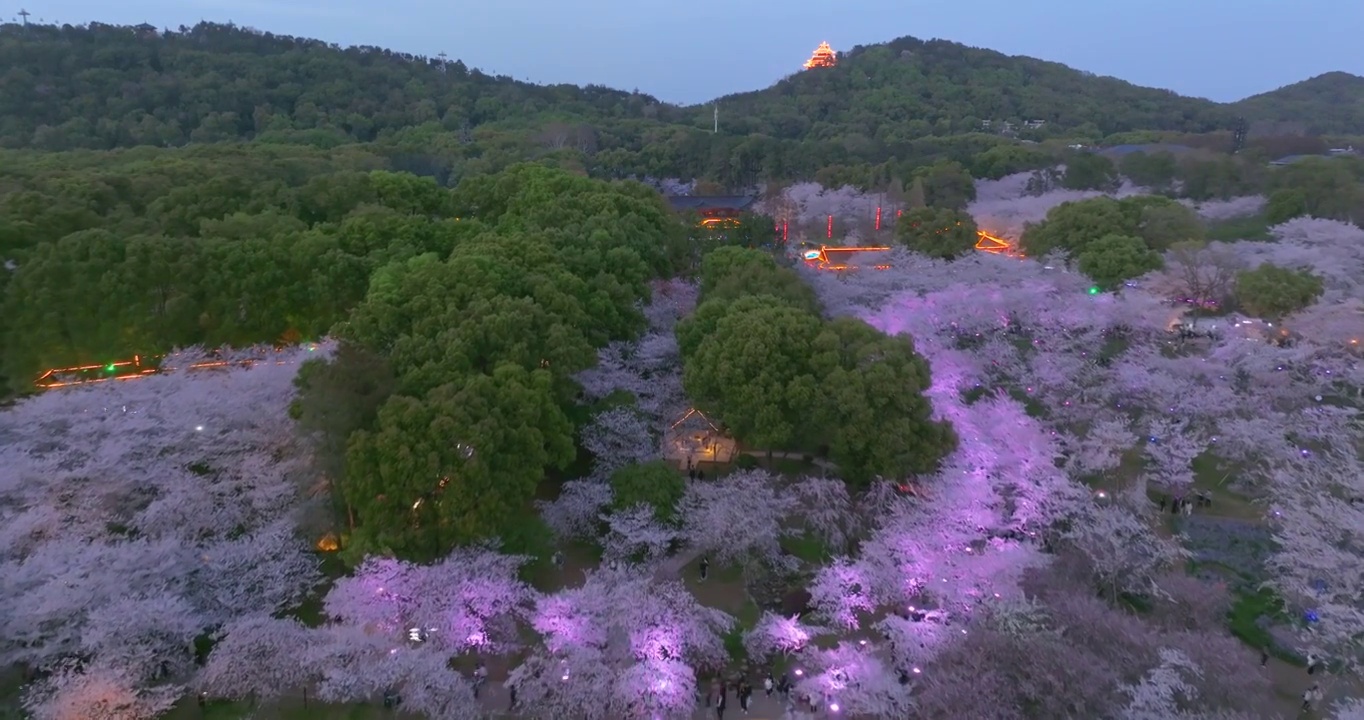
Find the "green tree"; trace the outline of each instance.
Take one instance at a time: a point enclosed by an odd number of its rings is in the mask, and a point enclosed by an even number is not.
[[[926,207],[905,213],[896,223],[896,240],[912,251],[931,257],[950,260],[971,253],[978,239],[977,227],[972,217],[963,211],[936,207]]]
[[[1117,170],[1112,161],[1106,157],[1092,152],[1075,152],[1066,158],[1066,169],[1062,179],[1063,187],[1073,190],[1109,190],[1116,186],[1118,179]]]
[[[810,312],[818,312],[820,308],[818,298],[808,284],[791,269],[780,266],[771,254],[760,250],[730,246],[719,248],[709,253],[703,258],[700,275],[700,297],[703,301],[715,299],[734,300],[751,294],[762,294],[776,298],[789,305]]]
[[[1252,315],[1274,319],[1305,308],[1316,302],[1323,292],[1323,284],[1320,278],[1305,270],[1289,269],[1266,263],[1253,269],[1237,273],[1235,284],[1235,293],[1242,308]]]
[[[1163,252],[1176,242],[1201,241],[1206,237],[1206,228],[1203,222],[1193,210],[1175,201],[1159,196],[1138,196],[1120,201],[1131,216],[1135,215],[1134,227],[1138,236],[1151,248]]]
[[[351,545],[372,552],[391,552],[409,559],[430,559],[442,555],[454,546],[506,533],[532,499],[546,469],[566,467],[574,457],[573,427],[555,402],[552,377],[545,371],[531,371],[510,364],[498,367],[491,375],[477,375],[435,388],[422,399],[395,395],[380,408],[375,429],[356,432],[350,440],[342,489],[347,501],[356,509],[361,523]]]
[[[1121,286],[1122,282],[1160,268],[1163,264],[1160,255],[1149,248],[1141,238],[1110,233],[1086,245],[1078,257],[1078,268],[1096,282],[1103,289],[1114,289]]]
[[[809,359],[822,322],[816,314],[789,306],[769,303],[758,307],[732,307],[717,320],[714,330],[702,340],[684,366],[684,385],[689,395],[701,406],[714,412],[739,439],[762,448],[786,447],[813,434],[810,419],[815,406],[819,379],[810,372]]]
[[[624,510],[641,503],[650,506],[660,521],[671,522],[676,508],[686,489],[685,482],[680,472],[669,463],[660,460],[644,463],[639,463],[623,466],[611,474],[610,482],[613,492],[612,509]]]
[[[1139,151],[1130,153],[1122,157],[1118,164],[1118,168],[1121,174],[1137,185],[1158,189],[1168,188],[1172,185],[1178,173],[1178,164],[1174,154],[1167,152],[1158,152],[1150,154]]]
[[[1265,222],[1269,225],[1276,225],[1297,217],[1308,215],[1308,198],[1305,190],[1284,188],[1275,191],[1269,196],[1265,214]]]
[[[1062,250],[1077,256],[1090,242],[1107,235],[1129,235],[1134,233],[1131,220],[1120,203],[1110,198],[1095,198],[1086,200],[1066,202],[1051,209],[1042,223],[1028,224],[1021,238],[1021,246],[1027,255],[1039,258],[1054,250]]]
[[[812,361],[820,378],[815,423],[821,430],[820,438],[845,479],[862,484],[876,477],[895,479],[936,470],[942,459],[956,448],[958,439],[949,422],[933,420],[931,403],[924,395],[931,381],[928,363],[916,352],[908,336],[887,336],[858,319],[840,318],[826,324],[816,341]]]
[[[392,394],[396,386],[396,379],[386,359],[350,343],[341,342],[331,359],[315,358],[303,363],[294,382],[299,394],[290,406],[290,414],[297,422],[297,430],[313,449],[312,459],[333,492],[333,499],[343,500],[340,485],[344,476],[347,443],[354,433],[372,426],[380,408]]]
[[[971,175],[960,163],[947,161],[914,170],[914,179],[922,182],[925,204],[934,207],[961,210],[976,197],[974,180]]]

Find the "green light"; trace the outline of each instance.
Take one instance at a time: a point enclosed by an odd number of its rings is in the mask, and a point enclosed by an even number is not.
[[[115,371],[116,367],[115,365],[111,363],[105,367],[106,372],[112,373]]]
[[[1091,286],[1088,290],[1088,294],[1095,295],[1099,294],[1100,290],[1097,286]]]

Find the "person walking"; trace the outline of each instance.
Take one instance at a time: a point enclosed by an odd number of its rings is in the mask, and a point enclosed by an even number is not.
[[[707,557],[703,556],[700,561],[699,566],[699,576],[701,582],[705,582],[708,577],[709,563]]]
[[[723,720],[725,711],[727,706],[727,688],[724,684],[720,684],[715,707],[716,716],[717,720]]]
[[[479,696],[480,690],[487,678],[488,673],[486,667],[482,661],[479,660],[474,671],[473,694],[476,700]]]
[[[750,701],[753,691],[751,686],[747,680],[741,680],[737,691],[741,709],[744,714],[748,714]]]
[[[765,697],[771,697],[775,684],[770,671],[769,670],[764,680]]]

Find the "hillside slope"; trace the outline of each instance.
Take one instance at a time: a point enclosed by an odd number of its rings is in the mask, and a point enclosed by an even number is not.
[[[151,27],[0,25],[0,147],[35,147],[45,149],[100,148],[209,142],[291,132],[321,130],[342,135],[339,140],[368,141],[424,123],[438,123],[449,131],[510,119],[523,119],[550,112],[567,117],[643,118],[667,109],[652,97],[594,86],[540,86],[469,70],[460,61],[412,56],[372,47],[342,48],[319,41],[268,34],[228,25],[205,23],[162,33]]]
[[[1023,122],[1042,119],[1050,129],[1096,128],[1102,135],[1133,130],[1204,132],[1228,128],[1233,117],[1224,106],[1207,100],[1180,96],[1170,91],[1142,87],[1114,78],[1096,76],[1056,63],[965,46],[954,42],[903,37],[887,43],[856,48],[842,56],[838,67],[798,73],[767,89],[720,98],[722,113],[728,110],[730,132],[760,132],[780,137],[799,137],[830,132],[830,127],[890,142],[897,136],[945,135],[977,131],[983,120]]]
[[[1313,134],[1335,134],[1364,135],[1364,78],[1344,72],[1330,72],[1233,103],[1230,107],[1253,123],[1299,124],[1301,130]]]

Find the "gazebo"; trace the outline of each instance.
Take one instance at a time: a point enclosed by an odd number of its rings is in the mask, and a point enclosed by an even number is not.
[[[685,468],[693,467],[700,463],[726,463],[731,461],[736,451],[736,441],[728,436],[702,412],[695,408],[689,408],[669,426],[664,439],[664,454],[667,459]]]

